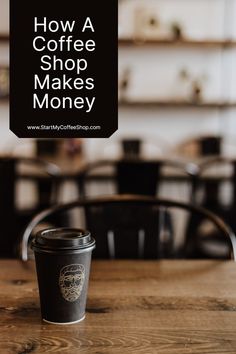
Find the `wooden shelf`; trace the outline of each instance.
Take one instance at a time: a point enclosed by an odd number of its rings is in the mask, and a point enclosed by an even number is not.
[[[9,42],[9,35],[7,34],[0,34],[0,42]]]
[[[183,40],[161,39],[148,39],[146,40],[142,39],[122,38],[118,40],[118,44],[121,46],[148,46],[185,46],[208,47],[236,47],[236,40],[197,40],[187,39]],[[9,40],[9,35],[7,34],[0,34],[0,42],[8,42]]]
[[[129,47],[148,46],[174,46],[185,47],[183,46],[190,47],[203,47],[207,48],[216,47],[220,47],[227,48],[236,47],[236,41],[230,40],[195,40],[187,39],[183,40],[161,39],[149,39],[145,40],[141,39],[136,39],[136,40],[129,38],[123,38],[118,41],[119,46]]]
[[[134,107],[149,108],[197,108],[217,109],[236,108],[236,102],[195,102],[175,101],[120,101],[119,104],[120,107],[126,107],[130,108]]]

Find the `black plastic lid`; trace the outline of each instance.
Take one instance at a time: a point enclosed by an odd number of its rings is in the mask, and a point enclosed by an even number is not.
[[[95,240],[91,236],[90,231],[85,231],[81,229],[71,228],[53,228],[49,229],[42,230],[37,233],[35,238],[32,242],[32,249],[51,250],[77,250],[86,248],[91,247],[95,245]]]

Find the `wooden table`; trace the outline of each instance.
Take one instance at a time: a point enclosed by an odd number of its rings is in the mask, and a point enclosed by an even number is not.
[[[0,283],[1,314],[0,335],[0,353],[6,354],[11,353],[23,354],[30,353],[62,353],[75,354],[79,353],[98,354],[140,354],[236,354],[236,264],[232,262],[202,261],[93,261],[92,268],[86,319],[78,324],[66,326],[52,325],[41,322],[38,295],[34,269],[31,263],[26,268],[18,261],[0,261],[1,270]]]

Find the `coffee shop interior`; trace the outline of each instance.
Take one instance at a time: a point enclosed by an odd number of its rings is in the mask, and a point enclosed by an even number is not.
[[[0,315],[0,353],[133,354],[236,354],[236,298],[235,268],[236,252],[236,0],[118,0],[119,13],[118,24],[118,103],[119,129],[108,139],[19,139],[9,130],[9,0],[0,0]],[[109,16],[104,2],[98,16]],[[64,7],[78,2],[78,10],[82,1],[62,2]],[[47,1],[40,0],[40,4],[47,6]],[[10,0],[13,5],[20,0]]]
[[[119,130],[108,139],[18,139],[9,129],[9,41],[8,0],[0,0],[0,180],[0,208],[1,216],[0,257],[5,258],[24,258],[33,257],[32,252],[26,244],[39,228],[72,226],[89,228],[98,243],[93,258],[165,258],[226,259],[232,257],[236,230],[236,68],[236,0],[119,0],[118,46],[119,50],[119,77],[118,84]],[[45,214],[38,214],[45,209],[49,211]]]

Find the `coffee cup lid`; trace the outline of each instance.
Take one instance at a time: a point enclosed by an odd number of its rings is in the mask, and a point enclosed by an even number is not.
[[[51,229],[40,230],[36,235],[36,236],[32,242],[32,248],[36,250],[36,249],[47,250],[75,250],[87,248],[94,247],[95,241],[91,236],[90,232],[81,229],[71,228],[49,228]]]

